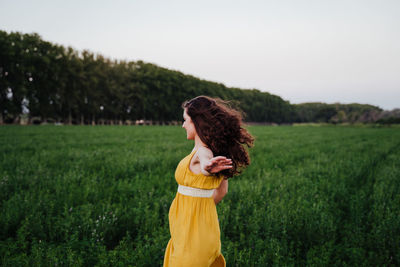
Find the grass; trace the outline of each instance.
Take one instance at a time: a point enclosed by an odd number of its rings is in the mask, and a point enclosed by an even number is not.
[[[4,126],[0,127],[0,248],[1,266],[153,266],[162,265],[165,248],[169,238],[168,211],[177,189],[174,173],[179,160],[189,153],[194,143],[185,140],[184,129],[174,126]],[[221,231],[222,251],[229,266],[306,265],[400,265],[400,219],[400,132],[398,128],[367,128],[346,126],[290,127],[249,126],[249,130],[256,138],[255,147],[250,150],[252,163],[241,175],[230,180],[228,193],[222,202],[217,206]]]

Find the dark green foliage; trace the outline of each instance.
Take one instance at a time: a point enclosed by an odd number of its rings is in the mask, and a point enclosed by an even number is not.
[[[337,103],[333,104],[329,104],[316,102],[314,103],[310,103],[294,104],[297,116],[296,121],[299,122],[317,122],[338,123],[351,122],[349,123],[362,122],[375,122],[381,115],[382,109],[373,105],[352,103],[353,104],[341,104]]]
[[[233,105],[246,113],[245,120],[251,122],[285,123],[300,122],[317,122],[338,123],[373,122],[383,118],[380,123],[389,124],[398,123],[398,114],[388,121],[380,108],[371,105],[353,104],[344,104],[306,103],[293,105],[279,97],[256,89],[244,90],[237,88],[228,88],[223,84],[202,80],[195,77],[140,61],[112,61],[98,54],[94,54],[86,50],[80,52],[44,41],[38,34],[22,34],[17,32],[9,33],[0,30],[0,123],[18,123],[24,111],[30,123],[51,122],[61,122],[71,124],[128,124],[137,120],[149,120],[160,123],[181,121],[181,103],[198,95],[206,95],[233,101]]]
[[[0,131],[0,266],[161,266],[169,236],[168,211],[177,189],[174,173],[178,162],[191,151],[193,143],[185,140],[184,130],[179,127],[162,126],[114,127],[1,126]],[[251,164],[243,174],[230,180],[228,193],[217,207],[221,229],[222,251],[229,266],[301,265],[400,266],[399,248],[400,238],[400,131],[395,128],[313,127],[252,127],[248,129],[256,138],[255,146],[251,151]]]
[[[257,122],[289,122],[293,120],[293,108],[289,103],[278,96],[256,90],[243,90],[236,88],[228,88],[222,84],[202,80],[195,77],[140,61],[135,62],[113,61],[85,50],[80,52],[44,41],[36,34],[7,33],[0,30],[0,123],[18,122],[25,106],[30,122],[61,122],[71,124],[114,124],[145,119],[160,122],[182,121],[181,103],[198,95],[206,95],[234,101],[247,115],[245,120]]]
[[[381,124],[400,124],[400,119],[399,117],[395,118],[397,117],[391,117],[387,118],[383,118],[376,121],[376,123]]]

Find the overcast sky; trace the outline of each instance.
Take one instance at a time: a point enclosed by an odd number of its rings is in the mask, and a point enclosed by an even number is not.
[[[227,86],[248,89],[254,88],[278,95],[292,103],[310,102],[343,103],[362,103],[376,105],[384,109],[400,108],[400,0],[326,0],[226,1],[219,0],[183,1],[153,0],[133,1],[114,1],[88,0],[81,1],[41,0],[32,1],[12,0],[0,0],[0,30],[38,33],[43,39],[79,50],[87,49],[113,59],[141,60],[208,80],[222,83]]]

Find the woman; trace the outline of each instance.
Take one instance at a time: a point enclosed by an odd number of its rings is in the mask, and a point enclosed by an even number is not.
[[[204,96],[200,96],[188,101],[184,102],[182,106],[184,110],[183,114],[184,122],[182,126],[186,131],[188,140],[194,140],[194,147],[191,153],[179,162],[175,174],[175,178],[178,184],[178,192],[170,207],[169,218],[171,238],[165,251],[164,266],[196,266],[200,267],[211,266],[227,266],[221,251],[220,232],[216,206],[228,192],[228,179],[240,172],[239,168],[246,167],[250,162],[249,156],[243,145],[252,146],[254,138],[242,127],[242,118],[239,112],[228,107],[224,101]]]

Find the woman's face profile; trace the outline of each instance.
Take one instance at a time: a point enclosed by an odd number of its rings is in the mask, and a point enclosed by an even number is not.
[[[182,125],[183,128],[185,128],[187,135],[187,139],[190,140],[194,140],[195,138],[196,132],[194,124],[191,119],[189,115],[186,113],[186,109],[184,109],[183,116],[184,121]]]

